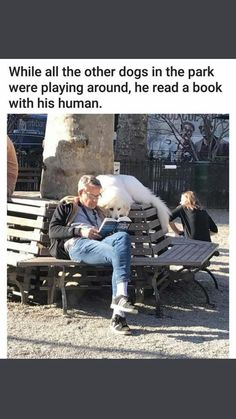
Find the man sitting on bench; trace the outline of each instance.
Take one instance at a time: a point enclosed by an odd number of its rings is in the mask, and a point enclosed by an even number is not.
[[[101,210],[97,206],[97,202],[101,192],[102,186],[100,182],[96,177],[89,175],[83,175],[78,184],[78,195],[72,203],[61,203],[56,209],[51,220],[49,228],[49,236],[51,240],[50,252],[52,256],[61,259],[70,259],[77,262],[81,262],[93,265],[112,265],[113,269],[112,280],[112,301],[110,306],[113,310],[110,328],[114,332],[120,334],[131,334],[131,331],[126,321],[125,313],[130,313],[137,314],[137,309],[128,301],[127,292],[127,286],[130,276],[131,254],[131,243],[129,234],[126,232],[117,232],[102,239],[98,232],[100,226],[104,217]]]

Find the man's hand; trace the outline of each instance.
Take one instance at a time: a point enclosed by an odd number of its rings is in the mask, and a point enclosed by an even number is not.
[[[98,229],[94,227],[90,228],[85,228],[85,227],[80,229],[80,236],[86,238],[92,239],[94,240],[98,240],[102,238],[98,232]]]

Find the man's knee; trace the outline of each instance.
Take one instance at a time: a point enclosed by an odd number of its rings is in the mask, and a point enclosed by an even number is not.
[[[119,232],[115,233],[116,237],[116,240],[118,240],[122,242],[127,243],[127,245],[131,245],[131,240],[130,236],[127,232],[121,231],[123,232]]]

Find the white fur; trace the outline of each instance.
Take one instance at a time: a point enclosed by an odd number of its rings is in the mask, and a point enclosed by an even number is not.
[[[132,203],[136,202],[142,204],[150,204],[157,208],[159,219],[164,233],[168,232],[168,228],[170,211],[164,202],[160,198],[155,196],[152,192],[133,176],[125,175],[101,175],[97,176],[102,185],[102,195],[98,202],[99,206],[109,212],[110,216],[117,219],[118,217],[128,215]]]

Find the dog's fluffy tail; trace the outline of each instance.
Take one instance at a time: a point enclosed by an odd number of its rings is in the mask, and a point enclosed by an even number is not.
[[[161,198],[154,195],[153,195],[151,203],[153,206],[157,208],[158,215],[162,228],[164,234],[168,232],[169,217],[171,213],[170,209],[167,206]]]

